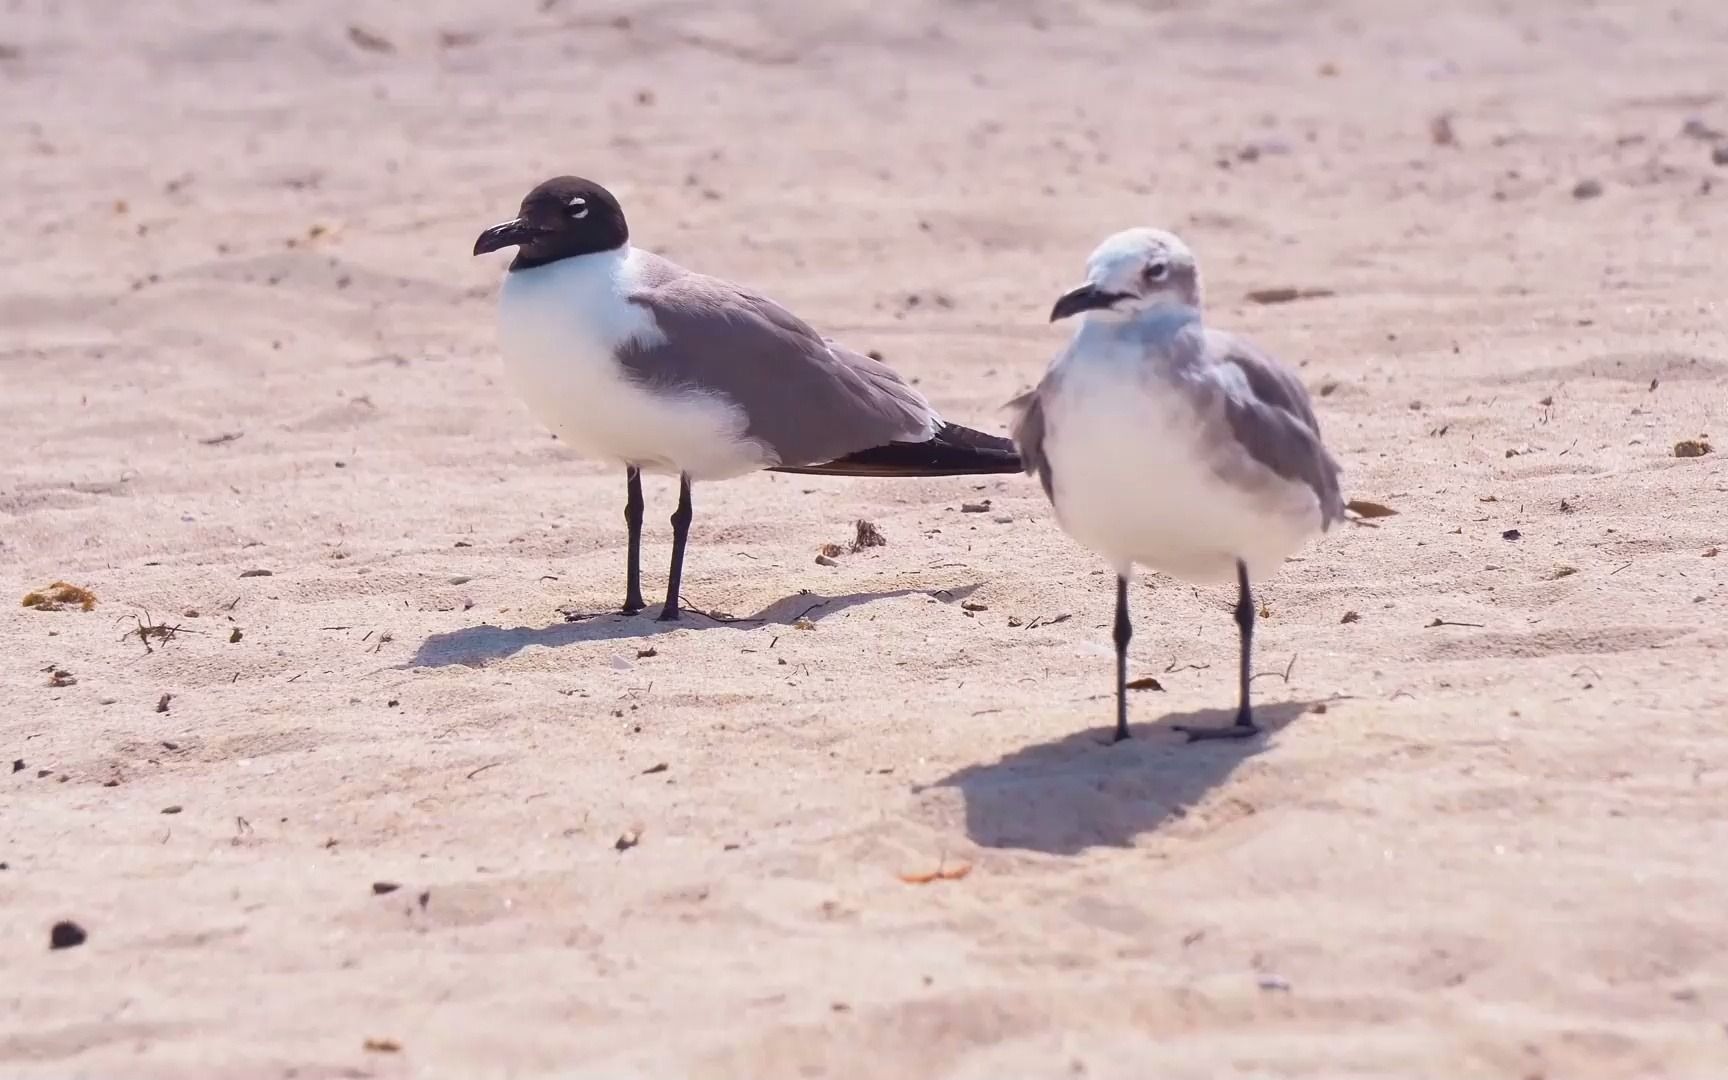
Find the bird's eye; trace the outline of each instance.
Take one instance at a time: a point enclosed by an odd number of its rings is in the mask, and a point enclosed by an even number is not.
[[[587,216],[589,209],[586,204],[585,198],[577,196],[571,199],[567,205],[567,211],[569,216],[574,219],[579,219]]]
[[[1156,261],[1147,265],[1143,272],[1143,277],[1146,282],[1151,283],[1163,282],[1169,275],[1169,265],[1163,261]]]

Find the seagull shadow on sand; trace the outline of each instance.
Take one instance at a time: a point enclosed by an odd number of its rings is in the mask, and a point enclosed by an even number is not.
[[[804,591],[777,600],[751,616],[741,617],[699,611],[687,601],[681,620],[667,624],[657,620],[658,604],[634,616],[615,612],[571,618],[543,627],[502,627],[486,624],[428,636],[404,667],[482,666],[534,646],[555,648],[578,643],[644,638],[676,630],[748,630],[765,625],[791,625],[801,618],[814,622],[861,604],[909,596],[927,596],[947,603],[962,600],[978,588],[977,583],[948,589],[902,589],[862,592],[832,596]]]
[[[1133,739],[1112,745],[1110,727],[1091,729],[1018,750],[992,763],[969,766],[917,791],[953,786],[962,793],[968,838],[983,847],[1072,855],[1093,847],[1129,847],[1138,836],[1180,819],[1243,762],[1269,748],[1271,738],[1313,706],[1311,702],[1267,702],[1254,709],[1264,733],[1244,740],[1192,743],[1172,729],[1178,725],[1227,726],[1234,721],[1235,709],[1213,709],[1169,714],[1152,723],[1132,725]]]

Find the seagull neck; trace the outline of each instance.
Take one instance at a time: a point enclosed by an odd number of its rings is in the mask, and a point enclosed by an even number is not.
[[[1202,322],[1202,314],[1198,307],[1185,304],[1163,304],[1135,315],[1129,322],[1136,333],[1149,338],[1160,339],[1169,338],[1199,327]]]
[[[508,267],[508,272],[515,273],[563,264],[578,265],[617,264],[628,259],[632,251],[631,245],[627,241],[615,247],[597,250],[569,252],[548,257],[538,257],[519,249],[518,254]]]
[[[1198,309],[1171,304],[1140,311],[1126,317],[1089,317],[1084,319],[1065,357],[1065,363],[1099,372],[1142,372],[1149,366],[1155,371],[1170,372],[1187,369],[1202,352],[1203,327]]]
[[[1167,342],[1184,334],[1196,331],[1202,327],[1202,314],[1198,307],[1174,303],[1164,303],[1124,316],[1103,312],[1085,319],[1083,331],[1120,338],[1130,338],[1149,344]]]

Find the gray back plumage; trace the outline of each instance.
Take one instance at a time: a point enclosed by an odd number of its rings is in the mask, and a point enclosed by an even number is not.
[[[720,395],[739,406],[747,419],[746,437],[762,442],[784,466],[814,464],[897,441],[921,442],[930,438],[937,422],[928,401],[885,365],[826,339],[779,304],[720,279],[691,272],[665,259],[642,252],[641,284],[628,300],[649,310],[665,337],[659,344],[626,346],[618,360],[632,376],[646,384],[669,388],[686,387]]]
[[[1207,329],[1204,348],[1210,361],[1241,373],[1249,394],[1224,394],[1224,415],[1238,444],[1256,462],[1287,480],[1306,484],[1316,494],[1326,527],[1344,518],[1344,505],[1340,491],[1338,464],[1322,442],[1319,423],[1306,390],[1295,374],[1245,339],[1224,332]]]
[[[1037,475],[1047,498],[1054,499],[1053,480],[1049,461],[1044,452],[1046,425],[1040,392],[1045,384],[1039,386],[1011,400],[1007,407],[1012,413],[1010,435],[1022,459],[1024,470],[1028,475]]]

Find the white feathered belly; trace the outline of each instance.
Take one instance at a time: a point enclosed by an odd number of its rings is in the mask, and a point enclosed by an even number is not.
[[[1247,455],[1231,441],[1221,417],[1208,422],[1187,398],[1154,382],[1138,384],[1114,378],[1093,381],[1078,373],[1046,407],[1045,451],[1052,471],[1055,513],[1066,532],[1110,561],[1120,573],[1138,564],[1193,582],[1234,581],[1238,559],[1256,580],[1271,574],[1321,527],[1317,500],[1306,486],[1286,481],[1260,466],[1247,465],[1248,474],[1265,474],[1249,486],[1225,479],[1244,470],[1240,460],[1228,471],[1219,470],[1220,454]]]
[[[664,340],[649,311],[627,301],[631,279],[628,255],[603,252],[507,274],[499,303],[500,341],[507,379],[533,415],[578,455],[637,466],[650,472],[687,473],[695,480],[726,479],[775,463],[758,441],[746,439],[747,417],[739,406],[714,394],[682,388],[652,389],[630,377],[615,358],[615,348],[631,340],[652,344]]]

